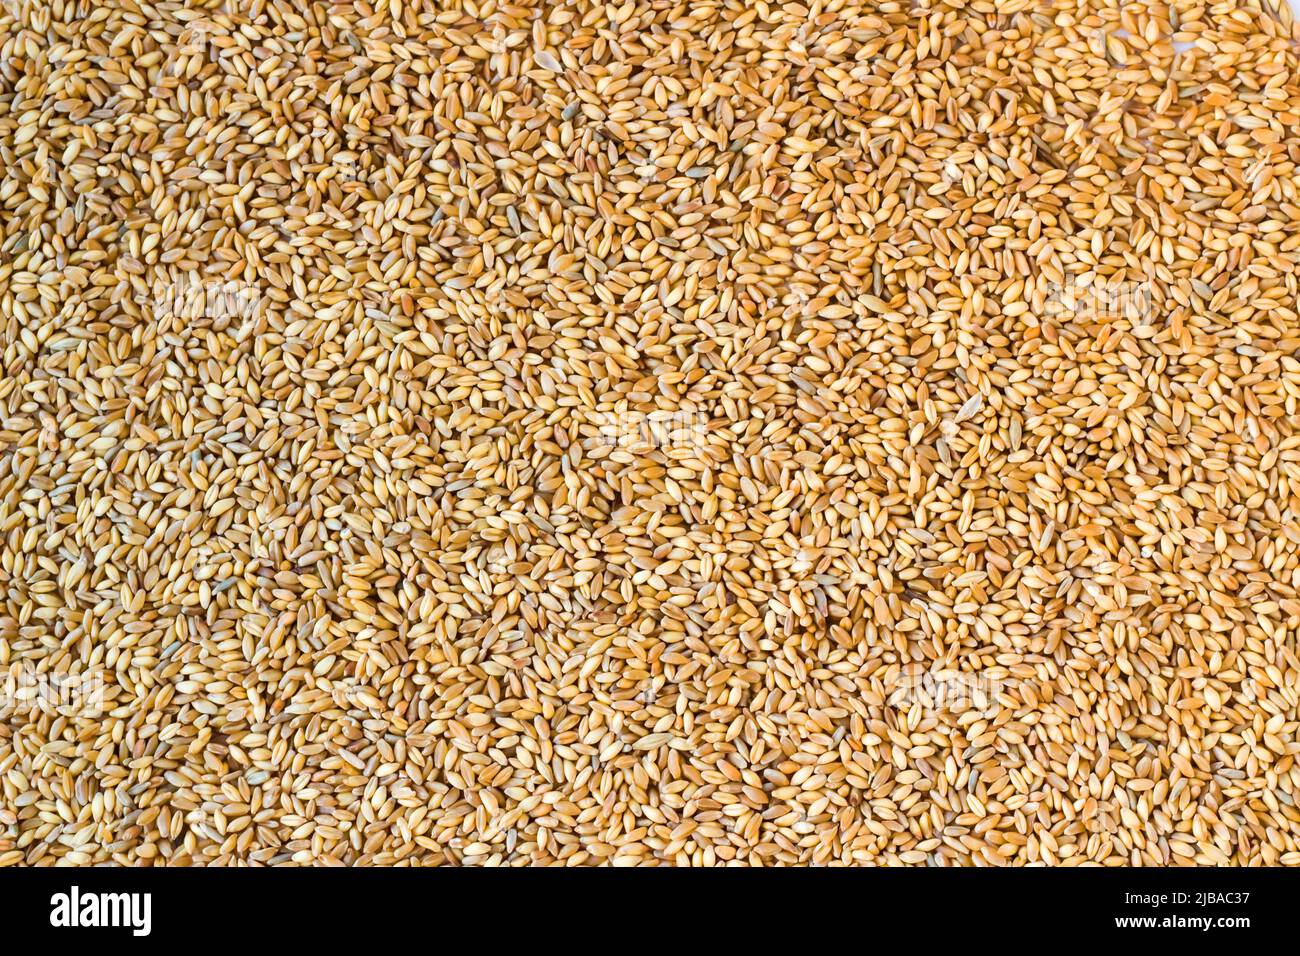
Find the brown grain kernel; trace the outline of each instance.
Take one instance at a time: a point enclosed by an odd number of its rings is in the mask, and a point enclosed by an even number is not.
[[[779,3],[397,2],[14,0],[0,9],[0,866],[65,864],[1300,865],[1297,627],[1300,623],[1300,194],[1300,38],[1286,5],[1013,0]]]

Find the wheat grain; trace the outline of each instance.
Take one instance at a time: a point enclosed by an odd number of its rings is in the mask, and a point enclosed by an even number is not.
[[[1300,864],[1296,627],[1300,622],[1300,321],[1296,309],[1300,224],[1300,38],[1284,5],[987,0],[567,3],[20,0],[0,7],[0,631],[0,864],[509,864]]]

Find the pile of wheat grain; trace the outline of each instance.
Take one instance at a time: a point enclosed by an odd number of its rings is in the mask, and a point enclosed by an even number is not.
[[[256,0],[4,0],[0,24],[0,863],[311,864],[1300,864],[1297,628],[1300,624],[1300,33],[1274,1],[1144,3],[1050,0],[488,2]]]

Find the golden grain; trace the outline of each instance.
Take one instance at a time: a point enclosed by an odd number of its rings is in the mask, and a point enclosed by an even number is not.
[[[218,864],[1299,864],[1300,314],[1300,38],[1286,4],[1043,0],[518,2],[17,0],[0,5],[0,662],[0,864]]]

